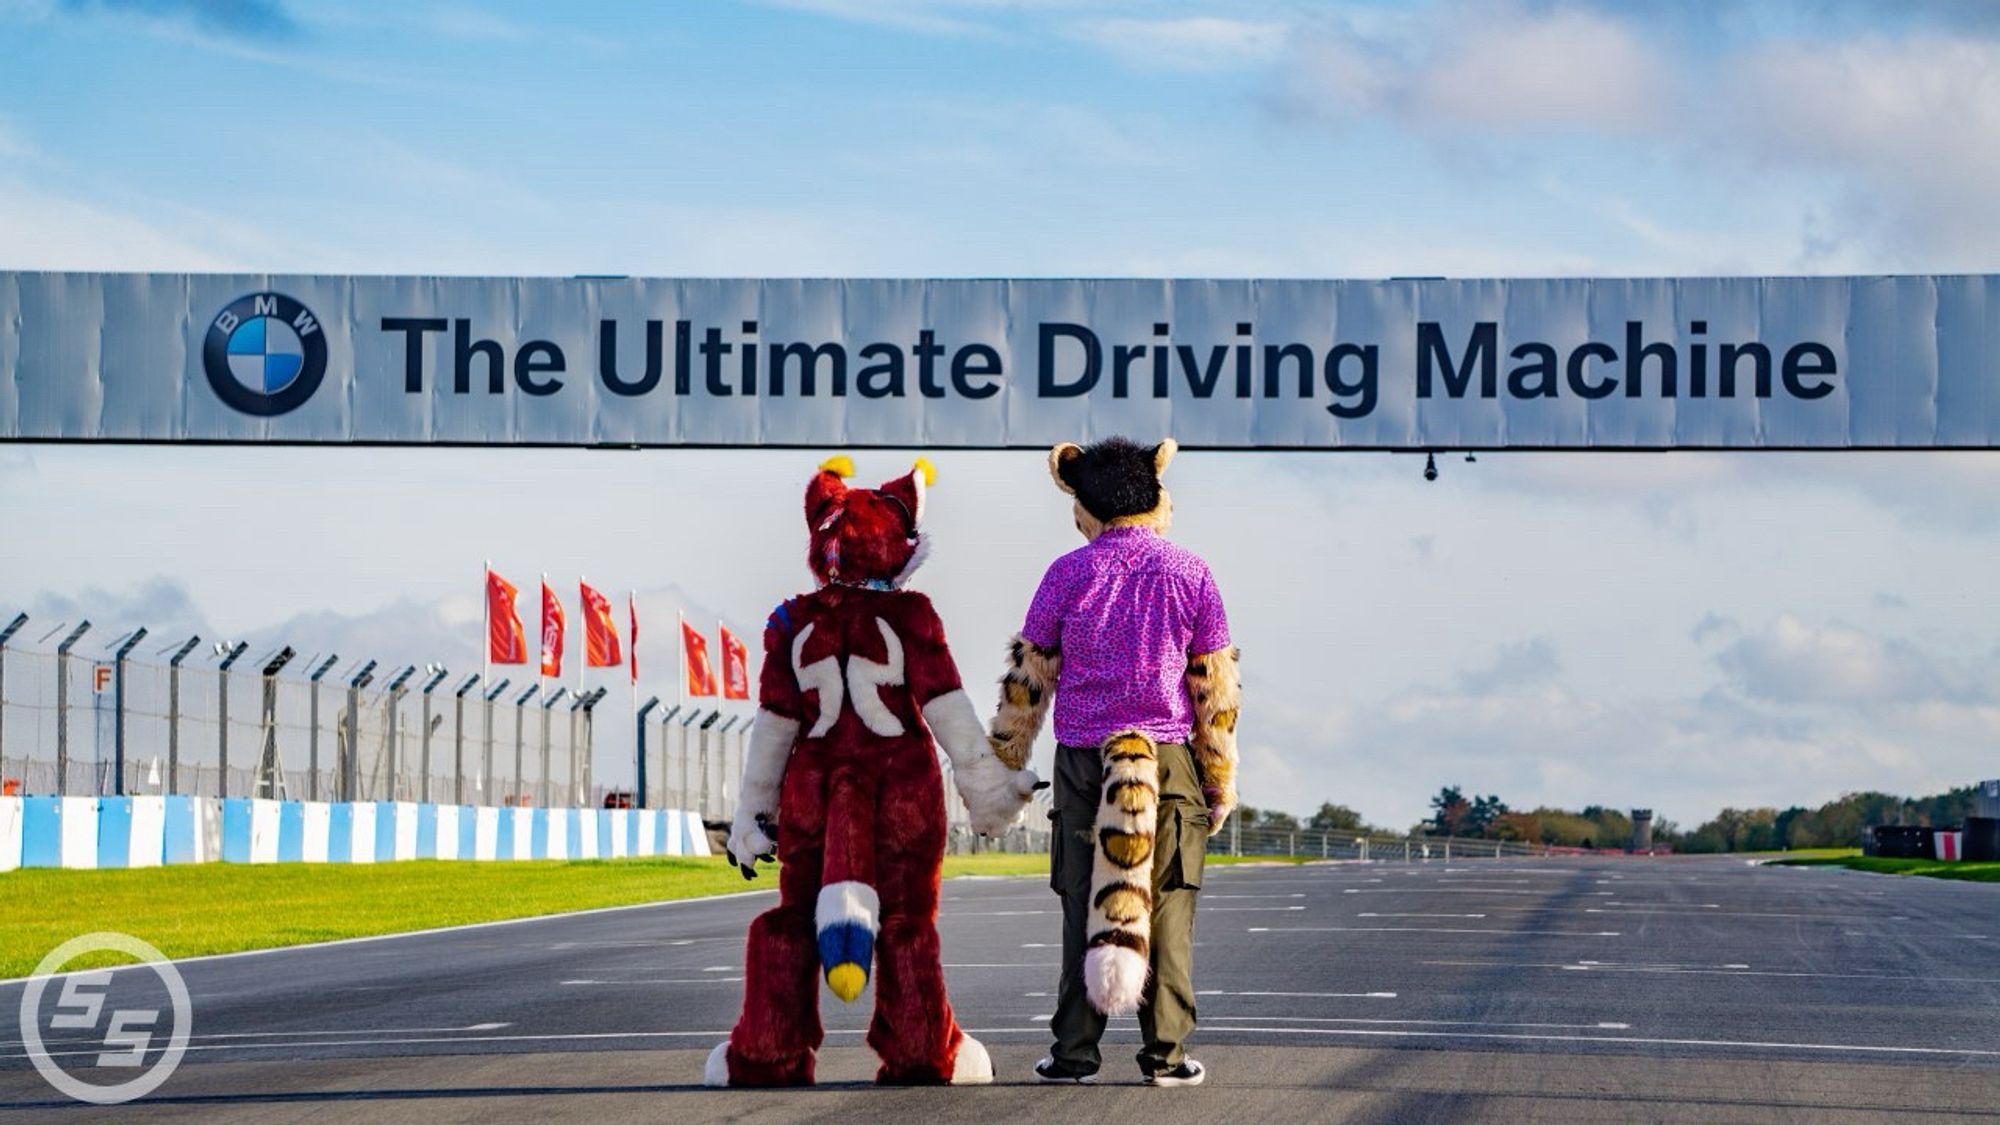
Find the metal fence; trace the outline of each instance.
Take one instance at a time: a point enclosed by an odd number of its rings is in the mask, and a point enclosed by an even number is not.
[[[679,728],[633,723],[623,702],[604,708],[605,688],[581,691],[496,670],[490,681],[477,674],[453,675],[440,664],[393,666],[323,654],[301,659],[289,646],[262,653],[187,637],[162,646],[142,629],[96,645],[87,622],[36,635],[18,618],[0,639],[0,791],[15,795],[184,795],[322,800],[401,800],[493,806],[626,804],[697,809],[710,818],[726,818],[750,718],[709,707],[678,708]],[[644,734],[650,766],[645,787],[599,784],[594,776],[601,752],[635,759],[634,737]]]
[[[0,794],[102,796],[156,794],[328,801],[402,800],[470,805],[601,807],[608,804],[693,810],[713,826],[731,820],[754,714],[727,712],[711,704],[606,703],[605,688],[578,691],[508,669],[455,676],[441,664],[392,666],[325,653],[301,657],[290,646],[263,651],[186,636],[164,643],[141,628],[105,641],[85,622],[30,629],[25,615],[0,626]],[[1045,849],[1047,834],[1038,815],[1000,841],[978,839],[953,788],[947,783],[947,817],[952,851]],[[636,783],[607,785],[595,779],[600,760],[629,761]]]
[[[1296,857],[1387,862],[1412,862],[1535,857],[1556,854],[1544,845],[1515,841],[1429,836],[1396,836],[1336,830],[1292,829],[1245,825],[1233,817],[1209,843],[1209,853],[1245,856]]]

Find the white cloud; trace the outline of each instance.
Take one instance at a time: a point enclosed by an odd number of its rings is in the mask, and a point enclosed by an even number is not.
[[[21,182],[0,178],[0,268],[129,271],[177,270],[212,271],[242,268],[243,261],[222,247],[241,236],[227,234],[220,223],[213,229],[220,241],[210,244],[196,232],[171,229],[124,211],[43,191]]]
[[[1781,614],[1763,629],[1735,641],[1719,653],[1716,660],[1733,684],[1750,697],[1781,703],[1816,703],[1840,706],[1907,705],[1934,702],[1966,703],[1988,698],[1992,673],[1947,664],[1906,639],[1880,638],[1843,624],[1813,625],[1792,614]]]
[[[1727,21],[1675,25],[1635,7],[1499,4],[1443,0],[1384,22],[1325,21],[1278,64],[1287,110],[1344,129],[1375,120],[1417,130],[1449,150],[1497,151],[1524,139],[1569,130],[1624,146],[1613,158],[1639,168],[1666,152],[1691,175],[1830,175],[1839,207],[1833,226],[1874,248],[1875,258],[1927,269],[1983,269],[2000,249],[2000,224],[1977,220],[2000,207],[2000,42],[1984,27],[1853,33],[1844,38],[1732,34]],[[1615,197],[1594,205],[1648,242],[1680,241],[1657,221]],[[1822,235],[1803,232],[1802,256],[1829,266]],[[1710,247],[1708,257],[1728,260],[1722,247]]]
[[[1165,19],[1118,18],[1087,19],[1076,23],[1070,33],[1134,65],[1191,71],[1218,71],[1271,61],[1281,53],[1289,30],[1284,23],[1208,16],[1191,16]]]

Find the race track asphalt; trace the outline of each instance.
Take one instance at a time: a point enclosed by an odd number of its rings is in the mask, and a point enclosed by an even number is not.
[[[1133,1021],[1114,1022],[1099,1085],[1043,1088],[1028,1069],[1045,1050],[1057,961],[1057,904],[1040,879],[952,880],[940,921],[953,1002],[963,1025],[988,1045],[1001,1074],[992,1088],[880,1090],[862,1037],[872,993],[850,1007],[821,992],[828,1033],[819,1089],[715,1092],[699,1087],[702,1059],[733,1023],[740,1002],[742,937],[749,918],[773,901],[767,892],[180,963],[195,1013],[189,1049],[174,1076],[139,1104],[106,1110],[70,1102],[30,1067],[18,1016],[24,984],[0,984],[0,1117],[60,1119],[503,1121],[1052,1121],[1743,1121],[2000,1120],[2000,887],[1704,859],[1545,859],[1210,869],[1199,907],[1197,974],[1202,1023],[1194,1048],[1212,1075],[1201,1089],[1150,1089],[1138,1084]],[[109,1083],[134,1072],[96,1067],[103,1031],[45,1030],[50,1052],[78,1076]],[[113,974],[105,1010],[162,1003],[156,978],[137,969]]]

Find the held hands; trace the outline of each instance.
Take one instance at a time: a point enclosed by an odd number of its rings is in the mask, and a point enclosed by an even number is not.
[[[1218,789],[1204,786],[1203,793],[1208,805],[1209,817],[1209,836],[1213,836],[1219,832],[1227,818],[1235,807],[1235,803],[1229,795]]]
[[[986,757],[972,768],[960,771],[957,778],[959,791],[966,804],[973,830],[981,836],[1001,836],[1021,821],[1024,809],[1035,791],[1049,786],[1030,769],[1008,769],[996,758]]]
[[[746,880],[754,880],[756,876],[755,864],[760,861],[769,862],[776,859],[776,825],[770,813],[745,807],[739,809],[726,844],[726,852],[731,862],[739,867]]]

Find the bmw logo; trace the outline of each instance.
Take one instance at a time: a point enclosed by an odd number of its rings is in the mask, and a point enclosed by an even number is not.
[[[242,296],[223,309],[210,324],[203,345],[203,366],[212,389],[227,404],[244,413],[262,417],[280,416],[304,404],[315,393],[325,374],[328,353],[323,330],[312,312],[293,298],[271,291]]]

